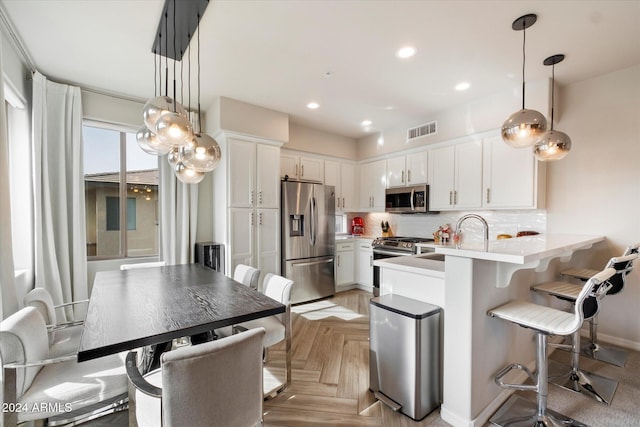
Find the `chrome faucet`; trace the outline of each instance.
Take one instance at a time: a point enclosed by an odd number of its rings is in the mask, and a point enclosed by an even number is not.
[[[456,248],[460,249],[461,242],[460,238],[461,226],[464,221],[468,219],[473,218],[477,219],[482,222],[484,233],[484,251],[488,253],[488,245],[489,241],[488,236],[488,231],[489,229],[488,224],[485,219],[481,216],[476,214],[468,214],[461,217],[457,222],[455,228],[455,234],[457,237]]]

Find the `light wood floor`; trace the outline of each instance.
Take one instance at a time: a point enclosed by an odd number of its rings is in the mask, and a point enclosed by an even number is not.
[[[419,423],[401,414],[395,413],[375,399],[369,389],[369,305],[370,293],[357,290],[338,293],[332,298],[293,307],[292,372],[292,384],[286,391],[264,405],[264,427],[307,426],[374,426],[396,427],[448,426],[440,419],[438,409]],[[270,348],[268,366],[277,372],[283,365],[284,346]]]

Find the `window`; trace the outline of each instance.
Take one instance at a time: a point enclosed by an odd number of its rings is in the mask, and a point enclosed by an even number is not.
[[[96,127],[84,124],[83,133],[87,251],[88,258],[117,258],[158,255],[159,251],[158,192],[159,175],[158,166],[158,157],[146,153],[139,148],[134,133],[108,128]]]

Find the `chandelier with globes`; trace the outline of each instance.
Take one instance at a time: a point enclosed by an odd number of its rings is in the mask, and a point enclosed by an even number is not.
[[[143,109],[144,126],[137,132],[136,138],[141,149],[152,155],[165,156],[180,181],[189,184],[196,184],[203,180],[206,173],[214,170],[221,158],[221,152],[218,143],[210,136],[202,132],[201,123],[200,94],[200,32],[197,27],[208,2],[207,0],[180,1],[176,0],[166,0],[153,47],[154,58],[165,58],[165,94],[158,93],[157,83],[155,96],[146,103]],[[197,119],[197,131],[191,122],[189,112],[176,98],[176,62],[180,62],[182,71],[182,59],[187,47],[189,54],[189,110],[191,90],[190,83],[191,69],[190,64],[191,53],[190,40],[197,30],[197,88],[198,96]],[[173,58],[173,98],[168,95],[169,67],[169,58]],[[161,66],[157,68],[162,83]],[[169,39],[172,39],[173,49],[169,48]],[[154,80],[158,77],[154,71]],[[171,19],[172,27],[168,26]],[[154,59],[154,69],[157,61]]]

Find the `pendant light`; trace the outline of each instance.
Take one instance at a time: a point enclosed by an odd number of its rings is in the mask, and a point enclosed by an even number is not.
[[[552,65],[552,94],[551,117],[551,123],[550,130],[546,132],[543,136],[534,146],[534,154],[537,159],[541,161],[556,161],[565,157],[569,152],[571,148],[571,140],[567,134],[553,129],[554,111],[555,77],[555,64],[563,61],[565,56],[561,53],[547,58],[542,62],[546,66]]]
[[[546,120],[543,114],[535,110],[525,109],[525,59],[526,29],[533,25],[537,19],[537,15],[533,14],[527,14],[516,19],[512,24],[512,29],[516,31],[523,31],[523,56],[522,79],[522,109],[512,114],[503,124],[501,133],[504,141],[513,148],[522,148],[532,146],[536,141],[540,139],[546,130]]]
[[[174,58],[173,63],[173,95],[174,99],[172,105],[172,110],[160,115],[155,124],[155,130],[158,138],[163,142],[175,147],[189,142],[193,136],[192,126],[186,113],[178,112],[176,97],[176,62]],[[176,0],[173,0],[173,43],[174,53],[176,50]],[[168,21],[168,16],[166,16],[165,23]],[[166,32],[168,35],[168,28]]]
[[[221,158],[221,151],[219,145],[215,139],[202,132],[202,126],[200,102],[200,31],[198,30],[197,44],[198,50],[197,62],[198,108],[198,125],[199,129],[190,142],[182,146],[180,150],[180,157],[183,164],[187,167],[199,172],[208,172],[213,171],[218,164]]]

